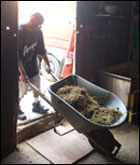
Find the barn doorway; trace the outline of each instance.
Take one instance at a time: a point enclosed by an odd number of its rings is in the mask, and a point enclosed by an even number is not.
[[[47,48],[48,56],[52,69],[53,73],[59,78],[63,78],[62,72],[66,56],[69,48],[72,32],[76,26],[76,1],[18,1],[18,25],[23,24],[28,22],[30,17],[33,13],[38,12],[42,14],[44,18],[44,22],[41,29],[42,29],[44,40],[46,50]],[[49,115],[44,115],[32,112],[32,108],[33,98],[32,92],[29,88],[29,92],[22,99],[20,103],[20,107],[27,117],[26,120],[17,120],[17,142],[20,142],[27,138],[35,135],[39,132],[43,131],[53,126],[53,122],[55,115],[54,109],[41,98],[40,98],[42,105],[43,105],[49,108]],[[41,78],[41,92],[45,94],[49,100],[50,96],[47,89],[48,89],[50,85],[54,83],[54,79],[46,72],[44,72],[44,61],[41,61],[39,57],[40,70]],[[72,73],[75,69],[73,61],[73,68]],[[37,131],[30,131],[35,130]],[[74,55],[73,58],[74,61]]]

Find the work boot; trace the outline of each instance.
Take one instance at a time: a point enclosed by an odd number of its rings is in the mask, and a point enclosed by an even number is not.
[[[24,112],[19,109],[18,115],[17,119],[18,117],[18,120],[26,120],[26,116],[25,116]]]
[[[44,114],[48,112],[48,110],[50,109],[46,108],[40,104],[40,101],[36,102],[38,103],[35,102],[31,105],[33,105],[32,111],[35,112]]]

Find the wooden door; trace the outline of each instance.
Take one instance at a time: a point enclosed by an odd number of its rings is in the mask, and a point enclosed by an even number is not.
[[[127,1],[77,1],[77,25],[76,48],[76,73],[86,79],[94,83],[96,83],[98,79],[98,70],[105,67],[121,63],[126,62],[128,54],[128,46],[129,26],[129,22],[130,8],[131,4]],[[105,5],[115,5],[120,11],[120,13],[113,14],[109,14],[105,13]]]
[[[13,151],[16,147],[16,123],[17,119],[18,99],[18,74],[17,63],[17,15],[17,2],[15,1],[1,1],[1,159],[11,151]]]

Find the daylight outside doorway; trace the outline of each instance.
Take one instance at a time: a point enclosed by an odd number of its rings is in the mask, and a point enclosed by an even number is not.
[[[18,11],[18,25],[22,24],[27,23],[30,17],[33,13],[38,12],[42,14],[45,20],[42,26],[42,30],[44,38],[45,47],[46,47],[48,53],[48,57],[50,61],[51,67],[53,71],[53,72],[57,77],[62,78],[62,73],[63,67],[65,63],[65,59],[67,55],[69,47],[70,47],[71,36],[74,28],[75,28],[76,18],[76,1],[18,1],[19,10]],[[21,101],[20,105],[22,110],[24,111],[27,117],[28,118],[24,121],[17,120],[17,140],[18,142],[23,140],[24,139],[29,136],[29,137],[36,134],[39,132],[52,126],[54,124],[50,121],[55,119],[54,118],[55,110],[40,97],[40,99],[43,105],[48,107],[49,109],[49,117],[47,116],[35,113],[32,112],[32,106],[33,98],[31,90],[29,88],[29,92],[24,97]],[[45,94],[48,99],[50,99],[50,94],[48,93],[48,89],[50,85],[54,83],[52,76],[51,76],[44,72],[44,62],[39,59],[40,64],[41,84],[41,92]],[[30,128],[36,129],[36,133],[32,132]],[[46,120],[48,121],[49,120],[47,128],[45,125]],[[41,122],[40,125],[40,129],[38,126],[37,122]],[[32,126],[34,125],[35,127]]]

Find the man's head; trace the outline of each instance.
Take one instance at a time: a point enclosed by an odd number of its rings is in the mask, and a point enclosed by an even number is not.
[[[41,28],[42,23],[43,25],[44,20],[43,16],[39,13],[35,13],[31,15],[29,22],[29,27],[33,29],[37,29]]]

